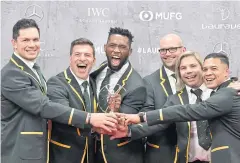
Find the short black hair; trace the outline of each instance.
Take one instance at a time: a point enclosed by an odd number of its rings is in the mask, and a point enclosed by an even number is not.
[[[25,19],[21,19],[18,21],[17,22],[13,27],[13,31],[12,38],[15,40],[17,40],[17,38],[19,35],[19,30],[23,29],[32,28],[36,28],[38,31],[40,37],[40,30],[36,22],[34,21],[36,20],[31,19],[27,19],[23,18]]]
[[[79,38],[77,39],[73,41],[72,41],[70,49],[70,55],[72,55],[72,51],[74,46],[77,45],[88,45],[92,47],[93,53],[94,58],[95,56],[95,50],[94,45],[89,39],[83,38]]]
[[[207,55],[204,59],[204,61],[210,58],[219,58],[223,64],[224,62],[229,68],[229,60],[228,56],[222,53],[211,53]]]
[[[133,39],[134,37],[128,29],[124,29],[119,27],[112,28],[111,26],[109,33],[108,38],[109,41],[109,37],[114,34],[117,34],[128,37],[129,41],[129,45],[131,46],[131,44],[133,41]]]

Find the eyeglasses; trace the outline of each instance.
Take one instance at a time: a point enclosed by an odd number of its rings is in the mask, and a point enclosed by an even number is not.
[[[177,51],[179,49],[177,48],[182,48],[182,46],[178,46],[180,47],[173,47],[166,49],[159,49],[159,53],[163,55],[165,55],[167,52],[168,51],[171,53],[173,53]]]

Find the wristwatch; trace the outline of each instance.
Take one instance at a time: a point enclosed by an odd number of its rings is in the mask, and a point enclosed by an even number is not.
[[[142,122],[146,122],[144,120],[144,117],[146,113],[144,112],[139,112],[138,115],[140,119],[141,124]]]

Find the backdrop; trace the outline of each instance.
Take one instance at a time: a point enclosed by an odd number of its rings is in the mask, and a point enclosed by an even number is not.
[[[69,64],[69,59],[70,43],[75,39],[81,37],[85,37],[91,40],[95,45],[97,62],[93,69],[96,69],[100,63],[106,59],[103,47],[107,40],[108,32],[110,27],[120,27],[129,29],[134,36],[134,41],[132,46],[133,50],[130,60],[134,68],[143,76],[152,73],[162,65],[158,52],[160,38],[167,33],[175,33],[181,36],[187,49],[197,51],[204,57],[209,53],[223,51],[230,59],[230,68],[233,76],[240,76],[240,53],[240,1],[215,2],[217,1],[210,2],[202,1],[203,2],[191,1],[178,2],[170,1],[166,2],[162,1],[140,2],[117,1],[115,2],[107,1],[103,2],[66,1],[59,2],[55,1],[41,1],[37,2],[25,1],[15,1],[1,1],[1,68],[7,63],[12,53],[12,47],[11,42],[13,25],[21,18],[32,18],[36,20],[39,25],[41,32],[41,51],[38,60],[43,72],[47,79],[67,68]]]

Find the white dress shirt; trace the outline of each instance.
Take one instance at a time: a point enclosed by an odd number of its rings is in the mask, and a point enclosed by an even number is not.
[[[189,162],[193,162],[197,160],[204,161],[210,161],[210,149],[211,149],[210,147],[207,151],[200,146],[199,143],[198,139],[197,126],[196,121],[192,121],[191,124],[191,129],[189,151]],[[205,100],[210,97],[211,92],[212,90],[207,88],[203,83],[200,87],[200,88],[203,92],[201,98],[203,100]],[[189,104],[195,104],[197,99],[197,96],[194,94],[190,92],[192,88],[186,86],[186,88],[188,95],[189,100]],[[194,88],[193,90],[195,90]]]
[[[112,93],[114,93],[114,88],[118,82],[119,80],[125,72],[127,69],[129,65],[129,62],[128,62],[124,64],[120,70],[115,72],[110,76],[109,87],[109,91]],[[107,69],[110,67],[107,67],[103,69],[97,77],[96,79],[97,91],[97,95],[99,98],[99,94],[101,86],[101,85],[106,75],[107,71]]]
[[[79,78],[75,75],[71,69],[70,67],[70,70],[72,74],[75,78],[80,87],[80,88],[82,92],[83,95],[84,91],[84,87],[82,85],[83,82],[86,81],[88,82],[87,89],[90,101],[91,101],[90,95],[90,88],[89,75],[87,79],[88,80],[84,80]],[[90,109],[91,107],[91,102],[90,103]]]
[[[175,73],[174,72],[165,67],[164,68],[166,73],[169,80],[170,85],[173,93],[174,95],[176,92],[176,79],[171,75]]]

